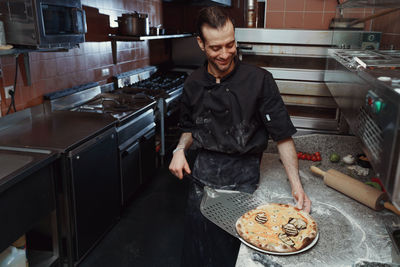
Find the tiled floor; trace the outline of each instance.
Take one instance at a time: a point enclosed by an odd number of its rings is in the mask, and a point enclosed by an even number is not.
[[[179,180],[170,174],[166,167],[158,170],[155,176],[131,202],[125,209],[120,220],[115,226],[84,260],[79,266],[82,267],[105,267],[114,266],[118,267],[129,266],[141,266],[150,267],[155,266],[171,267],[180,266],[180,260],[183,240],[184,210],[186,204],[187,188],[187,182]]]

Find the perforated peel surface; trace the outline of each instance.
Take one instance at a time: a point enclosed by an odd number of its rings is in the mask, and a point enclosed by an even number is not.
[[[239,237],[236,231],[235,225],[237,220],[245,213],[263,204],[260,200],[255,198],[250,194],[236,191],[220,190],[214,190],[205,186],[204,191],[204,195],[201,204],[200,209],[203,215],[212,222],[227,232],[235,237]]]

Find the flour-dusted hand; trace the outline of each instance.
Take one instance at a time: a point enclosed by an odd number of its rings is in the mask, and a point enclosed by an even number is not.
[[[190,133],[182,133],[178,144],[176,149],[175,149],[173,153],[173,157],[169,166],[169,170],[170,170],[172,174],[181,179],[183,178],[184,173],[186,173],[190,174],[191,172],[190,168],[185,156],[185,150],[189,148],[191,145],[193,141],[192,134]]]
[[[295,148],[294,143],[292,138],[289,138],[279,141],[277,145],[281,160],[283,164],[291,186],[292,190],[292,194],[296,202],[297,208],[301,209],[309,213],[311,209],[311,202],[310,200],[304,191],[300,178],[299,174],[297,154]]]
[[[302,188],[294,189],[293,187],[292,191],[292,195],[296,203],[296,207],[299,209],[303,210],[308,213],[310,213],[311,209],[311,201],[307,195]]]
[[[169,166],[169,169],[171,173],[180,179],[182,179],[184,174],[185,173],[186,173],[190,174],[191,172],[190,168],[185,156],[184,151],[184,149],[176,151],[173,155],[173,157]]]

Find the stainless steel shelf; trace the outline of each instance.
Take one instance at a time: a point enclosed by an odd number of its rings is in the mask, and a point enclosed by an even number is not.
[[[337,7],[342,8],[364,8],[368,7],[375,8],[391,8],[400,7],[400,1],[396,0],[348,0]]]
[[[127,36],[113,35],[109,35],[109,36],[112,40],[121,41],[140,41],[151,40],[164,39],[179,38],[190,37],[194,35],[187,33],[184,34],[178,34],[162,35],[158,35],[138,36]]]
[[[138,36],[123,36],[110,34],[109,36],[111,40],[113,59],[113,63],[117,65],[117,41],[131,42],[135,41],[156,40],[164,39],[181,38],[190,37],[194,35],[189,33],[185,33],[183,34],[178,34],[162,35],[158,35]]]

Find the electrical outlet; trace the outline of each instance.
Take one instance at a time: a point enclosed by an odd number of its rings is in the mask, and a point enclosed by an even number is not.
[[[14,89],[14,87],[12,86],[6,86],[5,88],[4,86],[5,98],[7,99],[11,97],[9,93],[9,90],[13,91]]]
[[[104,76],[108,76],[110,73],[109,68],[103,68],[102,70],[102,74],[103,78]]]

